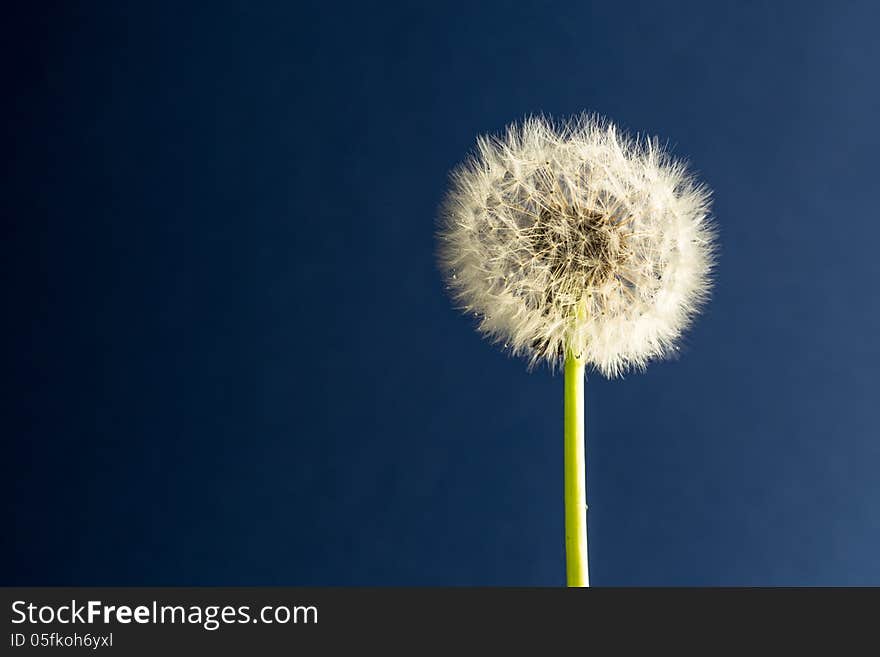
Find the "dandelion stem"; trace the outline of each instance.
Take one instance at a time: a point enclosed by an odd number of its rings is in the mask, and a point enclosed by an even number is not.
[[[584,371],[585,365],[583,359],[569,354],[565,360],[564,391],[564,461],[565,539],[567,582],[568,587],[589,587],[587,529],[586,515],[587,511],[586,494],[584,427]]]

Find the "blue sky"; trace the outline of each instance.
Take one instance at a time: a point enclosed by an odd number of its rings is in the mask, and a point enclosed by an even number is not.
[[[481,135],[531,113],[600,112],[632,131],[659,135],[714,191],[721,252],[713,299],[684,342],[680,358],[613,382],[591,373],[586,384],[591,576],[593,585],[880,585],[880,465],[876,373],[880,365],[876,194],[878,9],[871,3],[522,3],[262,3],[258,6],[109,3],[11,17],[9,97],[4,122],[10,160],[4,186],[7,374],[2,469],[7,487],[3,584],[559,585],[564,582],[562,491],[562,379],[540,369],[532,373],[479,338],[471,322],[451,309],[434,262],[434,223],[450,170]]]

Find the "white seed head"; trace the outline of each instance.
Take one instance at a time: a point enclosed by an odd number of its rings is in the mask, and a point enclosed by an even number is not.
[[[710,191],[691,176],[684,165],[664,152],[656,139],[642,139],[625,135],[615,125],[597,116],[585,115],[560,123],[536,117],[509,126],[503,135],[479,137],[474,154],[453,172],[451,186],[443,206],[438,236],[440,262],[454,300],[463,310],[477,318],[479,331],[534,365],[544,360],[554,369],[569,355],[579,356],[605,376],[614,377],[675,351],[677,340],[708,296],[714,251],[714,233],[709,219]]]

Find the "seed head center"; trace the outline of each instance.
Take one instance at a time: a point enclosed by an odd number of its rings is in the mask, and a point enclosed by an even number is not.
[[[531,231],[533,248],[539,259],[550,268],[553,277],[562,287],[556,291],[578,297],[589,289],[601,286],[613,276],[624,258],[618,226],[609,215],[596,210],[566,203],[544,208],[539,212]]]

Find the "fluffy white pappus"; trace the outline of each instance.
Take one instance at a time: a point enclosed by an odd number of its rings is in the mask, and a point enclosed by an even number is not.
[[[456,305],[477,318],[479,331],[514,354],[526,357],[531,367],[543,361],[555,369],[570,355],[580,357],[610,379],[633,369],[643,369],[650,360],[675,352],[677,340],[708,297],[715,250],[714,231],[709,217],[711,192],[691,176],[684,163],[664,152],[657,140],[629,136],[599,116],[583,115],[561,123],[537,116],[509,126],[503,135],[479,137],[474,154],[453,172],[451,186],[442,208],[438,234],[440,263]]]

